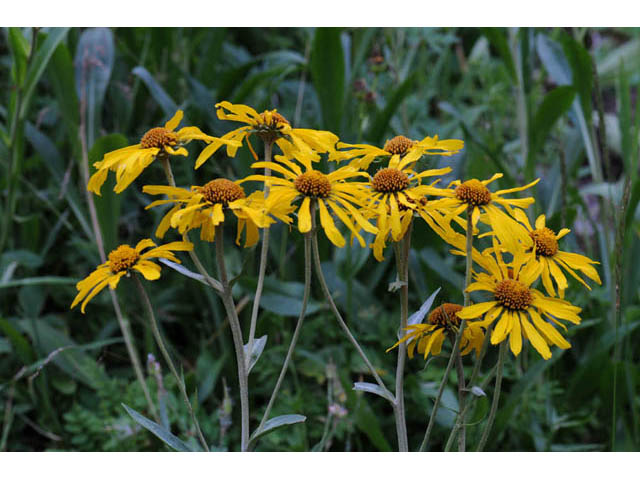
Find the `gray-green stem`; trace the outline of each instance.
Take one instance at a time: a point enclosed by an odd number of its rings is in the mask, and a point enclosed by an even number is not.
[[[221,296],[230,324],[236,357],[238,373],[240,395],[241,411],[241,451],[247,451],[249,444],[249,400],[247,376],[247,360],[244,353],[243,337],[229,282],[224,259],[224,230],[223,223],[215,227],[215,242],[216,258],[220,279],[223,289]]]
[[[247,357],[251,358],[254,341],[260,302],[263,290],[266,267],[268,260],[269,243],[270,233],[270,227],[265,227],[263,231],[258,277],[252,310],[250,323],[249,336],[247,344]],[[264,150],[265,162],[271,162],[272,150],[273,142],[264,140]],[[264,194],[265,203],[269,194],[270,186],[265,181]],[[271,169],[265,166],[264,173],[265,177],[271,176]],[[248,375],[248,371],[245,373]]]
[[[151,302],[137,274],[134,274],[134,278],[140,293],[142,299],[148,314],[153,334],[157,343],[166,362],[175,378],[184,401],[189,411],[197,433],[199,440],[206,452],[210,450],[203,435],[198,421],[193,410],[185,385],[181,376],[180,376],[166,347],[158,326]]]
[[[503,372],[504,359],[506,355],[507,346],[507,342],[503,341],[500,345],[499,354],[497,365],[496,379],[491,408],[487,422],[481,436],[481,438],[476,451],[481,452],[484,448],[493,425],[498,407],[501,390],[501,387]]]
[[[310,293],[311,277],[311,233],[309,232],[304,235],[305,272],[305,283],[301,309],[291,341],[283,364],[278,378],[261,421],[258,427],[257,432],[261,431],[269,417],[269,415],[286,373],[301,331],[305,316]]]
[[[315,224],[315,214],[312,217],[312,244],[314,267],[317,277],[324,295],[330,307],[340,326],[343,330],[347,337],[362,359],[378,384],[385,394],[388,399],[394,399],[392,403],[395,410],[396,404],[393,394],[387,388],[365,353],[349,329],[336,306],[326,282],[322,270],[317,237],[317,232]]]

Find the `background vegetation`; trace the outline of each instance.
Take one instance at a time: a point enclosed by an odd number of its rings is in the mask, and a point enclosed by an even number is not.
[[[147,415],[144,398],[131,367],[108,293],[98,295],[84,314],[69,310],[77,282],[100,263],[85,190],[85,168],[109,151],[138,141],[147,129],[162,123],[179,108],[186,110],[187,123],[219,136],[233,127],[216,119],[213,103],[223,100],[279,110],[296,126],[331,129],[347,142],[381,143],[399,133],[419,140],[427,134],[466,140],[463,154],[433,164],[451,164],[454,176],[486,178],[496,171],[504,172],[503,189],[540,177],[533,213],[545,213],[552,228],[571,227],[564,247],[599,260],[603,285],[590,292],[579,286],[570,290],[570,301],[584,308],[582,325],[568,329],[572,348],[544,361],[530,348],[507,362],[500,409],[487,449],[506,451],[637,450],[640,446],[638,350],[634,348],[640,338],[639,268],[638,89],[640,81],[640,35],[637,29],[194,29],[172,28],[100,29],[7,29],[0,36],[0,229],[0,450],[163,450],[167,447],[128,417],[121,402]],[[301,413],[308,421],[267,434],[258,444],[258,450],[395,450],[394,418],[382,398],[351,390],[353,382],[366,377],[363,363],[343,337],[316,284],[301,339],[273,414]],[[239,449],[239,406],[231,338],[221,302],[205,287],[166,268],[161,281],[147,284],[172,351],[180,361],[206,438],[219,450]],[[383,353],[395,341],[399,315],[398,295],[387,290],[396,275],[391,253],[382,264],[358,246],[336,249],[323,245],[328,280],[354,332],[384,376],[393,373],[396,355]],[[250,378],[253,425],[259,420],[282,363],[300,305],[303,254],[301,236],[279,225],[273,229],[268,276],[257,336],[268,335],[267,347]],[[150,200],[140,192],[143,184],[163,183],[163,170],[156,164],[119,197],[106,184],[95,203],[106,250],[151,236],[163,211],[143,211]],[[411,258],[410,301],[413,311],[440,286],[438,301],[460,301],[464,263],[423,225],[416,224]],[[424,362],[419,358],[409,362],[406,383],[409,441],[413,449],[422,439],[446,357]],[[148,384],[174,434],[197,447],[190,419],[168,370],[148,357]],[[192,160],[173,161],[178,185],[198,184],[220,175],[236,178],[249,174],[252,159],[245,148],[231,161],[222,152],[195,173]],[[131,324],[141,358],[158,354],[134,288],[116,290],[124,316]],[[240,279],[234,293],[240,307],[250,306],[255,283],[258,249],[241,250],[228,241],[228,258]],[[457,409],[453,376],[434,431],[432,449],[442,449]],[[481,423],[490,403],[481,396],[470,422]],[[200,255],[213,267],[209,245],[197,245]],[[489,350],[485,371],[496,361],[497,349]],[[480,427],[467,429],[471,444]],[[247,322],[250,308],[243,308],[240,318]]]

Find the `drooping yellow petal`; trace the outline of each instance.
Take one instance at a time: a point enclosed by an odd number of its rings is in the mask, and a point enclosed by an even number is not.
[[[180,123],[182,119],[184,114],[182,110],[178,110],[170,120],[165,123],[165,128],[171,131],[175,130],[175,129]]]

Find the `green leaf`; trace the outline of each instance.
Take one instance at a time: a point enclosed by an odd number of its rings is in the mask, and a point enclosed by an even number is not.
[[[182,452],[188,452],[192,451],[184,442],[163,427],[142,415],[133,409],[122,403],[121,404],[130,416],[140,425],[149,431],[162,441],[167,445],[177,451]]]
[[[375,144],[381,144],[383,137],[389,126],[391,120],[394,114],[401,104],[404,99],[414,90],[413,85],[418,76],[416,72],[405,79],[393,92],[386,103],[384,109],[377,114],[375,119],[367,136],[368,139]]]
[[[320,27],[315,30],[310,60],[312,79],[320,103],[323,121],[323,128],[333,131],[340,132],[345,98],[345,59],[341,39],[341,29],[334,27],[326,28]]]
[[[3,318],[0,318],[0,329],[11,343],[15,352],[19,359],[24,364],[28,364],[32,363],[35,357],[35,354],[31,346],[28,341],[10,322]]]
[[[12,67],[12,74],[13,80],[16,85],[22,85],[25,79],[27,58],[29,53],[30,47],[27,40],[22,33],[20,28],[14,27],[10,27],[8,30],[8,38],[13,60]]]
[[[266,345],[267,340],[268,336],[264,335],[256,339],[255,338],[252,346],[252,350],[249,355],[248,348],[248,344],[244,345],[245,359],[248,355],[249,359],[249,364],[247,372],[250,373],[252,368],[256,364],[260,357]]]
[[[78,137],[79,113],[79,104],[76,89],[74,74],[73,60],[69,50],[65,44],[61,43],[55,50],[47,71],[54,93],[57,99],[61,114],[67,130],[67,138],[77,147],[79,141]]]
[[[591,57],[588,51],[572,37],[565,33],[561,37],[561,41],[565,55],[569,63],[572,74],[572,85],[578,93],[586,120],[591,120],[592,103],[593,71]]]
[[[76,284],[79,280],[74,278],[50,276],[42,276],[40,277],[36,277],[26,278],[8,281],[9,282],[0,283],[0,289],[14,287],[30,285],[53,285]]]
[[[115,183],[115,176],[109,176],[103,187],[101,196],[94,196],[94,201],[100,224],[105,247],[107,251],[114,249],[120,243],[118,237],[118,226],[120,218],[121,205],[124,196],[116,194],[113,190]],[[106,153],[128,146],[127,138],[120,134],[111,134],[102,137],[97,140],[89,152],[88,157],[91,173],[95,171],[92,165],[103,158]]]
[[[86,109],[86,127],[87,145],[91,148],[99,132],[102,107],[108,84],[114,64],[115,52],[113,34],[109,28],[90,28],[82,32],[77,46],[75,58],[75,82],[77,97],[80,101],[80,105]]]
[[[284,426],[299,423],[306,421],[306,416],[301,415],[297,414],[286,414],[278,416],[266,421],[262,429],[258,431],[254,431],[250,438],[249,442],[251,443],[262,436]]]
[[[132,70],[132,74],[138,76],[145,84],[149,90],[150,94],[162,109],[165,115],[170,116],[174,115],[178,108],[177,104],[175,102],[163,88],[148,71],[147,69],[141,66],[137,66]]]
[[[481,28],[482,33],[496,50],[503,61],[511,78],[514,83],[517,82],[517,77],[515,65],[509,46],[506,36],[503,32],[502,28],[493,27],[489,28]]]
[[[380,396],[384,398],[392,403],[396,400],[386,392],[377,384],[372,383],[368,382],[354,382],[353,389],[357,391],[362,391],[372,393]]]
[[[67,26],[63,28],[52,28],[49,32],[43,44],[39,46],[34,54],[30,65],[27,72],[24,87],[23,101],[20,113],[20,118],[25,118],[30,102],[31,95],[33,94],[34,90],[58,45],[66,36],[69,29]]]

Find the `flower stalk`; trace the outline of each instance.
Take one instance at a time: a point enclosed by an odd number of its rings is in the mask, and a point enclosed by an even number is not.
[[[504,359],[505,359],[507,347],[507,342],[500,343],[499,356],[497,364],[496,378],[494,391],[491,408],[487,422],[483,431],[478,445],[476,451],[481,452],[486,444],[488,437],[493,425],[499,402],[503,372]]]

